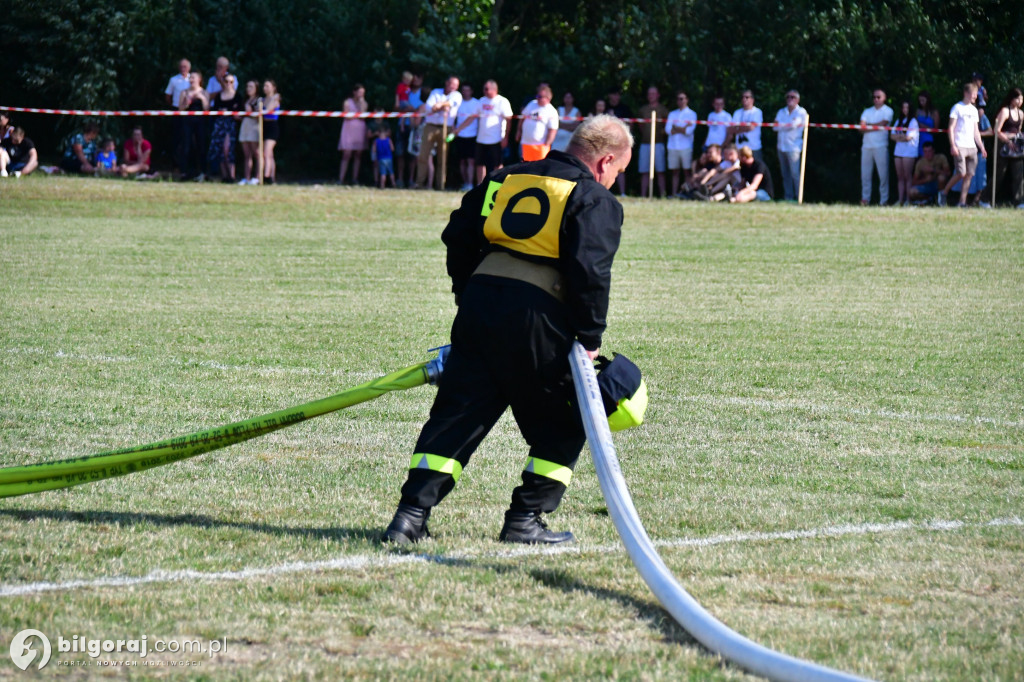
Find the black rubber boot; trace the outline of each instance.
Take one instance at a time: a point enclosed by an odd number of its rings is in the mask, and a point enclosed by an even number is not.
[[[566,542],[573,542],[575,538],[571,532],[555,532],[548,530],[546,523],[542,520],[540,512],[507,510],[505,514],[505,522],[498,539],[503,542],[527,544],[554,544]]]
[[[392,542],[399,545],[406,545],[414,543],[430,536],[427,524],[430,514],[430,509],[407,504],[400,503],[391,522],[382,537],[382,542]]]

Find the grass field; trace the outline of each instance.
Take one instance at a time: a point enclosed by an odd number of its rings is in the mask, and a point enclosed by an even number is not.
[[[865,676],[890,680],[1020,680],[1024,672],[1024,223],[1019,212],[706,205],[628,200],[605,349],[626,353],[644,369],[652,399],[645,426],[616,436],[618,453],[638,511],[667,564],[697,600],[738,632],[782,651]],[[506,415],[430,522],[435,538],[408,554],[383,548],[375,541],[393,512],[412,446],[432,400],[432,387],[400,392],[242,445],[137,475],[0,502],[0,653],[25,627],[41,630],[55,645],[46,676],[241,679],[749,679],[702,648],[662,610],[622,551],[586,452],[553,527],[573,530],[580,541],[569,551],[510,550],[496,541],[503,511],[525,461],[524,443]],[[310,187],[247,188],[33,177],[0,183],[0,466],[82,455],[149,442],[308,402],[427,358],[427,348],[444,343],[454,310],[438,235],[457,195]],[[96,638],[226,641],[219,655],[57,653],[57,639]],[[3,655],[0,678],[28,678]],[[137,661],[136,668],[104,668],[102,661]]]

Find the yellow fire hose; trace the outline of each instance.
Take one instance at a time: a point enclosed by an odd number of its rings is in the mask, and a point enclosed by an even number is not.
[[[438,357],[383,376],[324,399],[215,428],[135,447],[68,459],[0,469],[0,498],[17,496],[48,490],[69,487],[146,470],[192,457],[265,435],[288,426],[376,398],[385,393],[437,382],[449,347],[438,348]]]

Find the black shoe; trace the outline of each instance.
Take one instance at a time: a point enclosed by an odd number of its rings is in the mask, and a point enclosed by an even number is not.
[[[426,525],[430,515],[430,509],[407,504],[400,503],[391,522],[382,537],[382,542],[392,542],[399,545],[406,545],[414,543],[431,536]]]
[[[503,542],[529,544],[556,544],[566,542],[573,542],[575,538],[571,532],[555,532],[548,530],[546,523],[542,520],[540,512],[507,510],[505,514],[505,522],[498,539]]]

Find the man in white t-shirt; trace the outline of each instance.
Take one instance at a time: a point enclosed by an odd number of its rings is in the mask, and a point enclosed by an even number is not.
[[[459,90],[460,82],[457,76],[449,76],[443,88],[434,89],[421,109],[426,113],[417,162],[417,172],[416,185],[421,188],[427,187],[428,177],[431,173],[431,157],[436,147],[438,156],[438,163],[442,162],[445,139],[445,127],[450,128],[454,127],[459,107],[462,102],[462,96]],[[444,177],[444,173],[439,173],[438,178]]]
[[[472,189],[475,179],[475,153],[476,139],[478,132],[478,119],[477,115],[480,100],[473,97],[473,87],[468,84],[462,84],[461,91],[463,102],[459,107],[456,119],[455,138],[455,150],[459,160],[462,183],[461,191],[465,192]]]
[[[508,99],[498,94],[498,84],[493,80],[487,80],[483,87],[483,97],[477,100],[478,104],[476,111],[465,119],[456,130],[457,135],[466,126],[477,123],[474,159],[476,170],[475,182],[479,184],[487,174],[502,167],[502,154],[508,143],[509,123],[513,116],[513,110]]]
[[[180,102],[182,93],[190,88],[190,79],[191,65],[189,60],[184,58],[179,61],[179,73],[170,78],[165,91],[165,99],[170,108],[177,110]],[[179,168],[183,170],[185,164],[181,157],[184,137],[184,118],[176,115],[172,120],[172,145],[173,157]]]
[[[978,95],[978,86],[973,81],[964,85],[962,101],[952,107],[949,118],[948,132],[955,173],[938,195],[939,206],[947,204],[947,194],[958,181],[962,181],[958,206],[965,207],[970,184],[978,165],[978,154],[987,159],[987,152],[982,142],[979,129],[980,113],[973,103]]]
[[[778,110],[775,120],[777,135],[777,146],[784,191],[784,199],[788,201],[796,201],[798,197],[801,157],[803,146],[803,136],[807,121],[808,112],[799,105],[800,95],[796,90],[791,90],[786,93],[786,106]]]
[[[703,151],[707,151],[711,145],[718,145],[719,147],[724,146],[729,125],[732,121],[732,116],[725,109],[724,97],[716,96],[713,100],[713,111],[708,114],[707,119],[709,123],[707,137],[704,143]]]
[[[761,125],[763,121],[763,111],[754,105],[754,97],[752,91],[748,89],[742,93],[742,106],[733,113],[732,118],[733,125],[728,129],[733,138],[733,142],[739,147],[745,146],[749,147],[758,161],[763,161],[763,156],[761,136]]]
[[[165,98],[168,105],[174,109],[178,108],[181,93],[190,88],[189,75],[191,71],[191,65],[189,60],[182,58],[179,63],[179,73],[170,78],[167,86],[165,90]]]
[[[688,107],[688,95],[681,90],[677,94],[677,109],[672,111],[668,114],[665,131],[668,135],[667,150],[667,168],[672,171],[672,196],[678,195],[680,182],[680,168],[684,173],[685,181],[689,181],[692,175],[692,169],[694,138],[697,116],[695,112]]]
[[[879,179],[880,205],[887,205],[889,198],[889,159],[888,154],[889,130],[868,130],[865,126],[889,126],[893,118],[893,110],[885,104],[886,94],[881,88],[873,90],[873,105],[862,112],[860,120],[861,132],[863,136],[861,156],[861,172],[862,190],[861,205],[866,206],[870,203],[872,184],[873,169],[877,169]]]
[[[213,96],[223,90],[223,86],[229,73],[230,67],[230,63],[227,57],[221,56],[216,61],[214,75],[209,78],[206,89],[212,101]],[[244,86],[242,90],[244,93]]]
[[[529,161],[540,160],[546,157],[556,136],[559,125],[558,111],[550,104],[552,92],[549,86],[541,85],[538,89],[536,99],[532,101],[522,110],[523,120],[517,130],[516,139],[523,145],[523,161]]]

